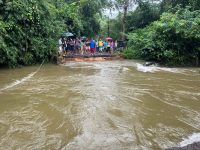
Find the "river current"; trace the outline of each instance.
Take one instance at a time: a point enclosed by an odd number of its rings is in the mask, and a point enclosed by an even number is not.
[[[47,64],[40,66],[26,67],[14,69],[0,69],[0,149],[5,150],[15,150],[13,149],[28,150],[52,149],[59,150],[105,150],[109,149],[116,150],[126,149],[135,150],[163,149],[176,146],[183,146],[200,140],[200,68],[169,68],[152,66],[148,67],[143,66],[141,61],[127,61],[122,61],[82,62],[68,62],[62,65],[55,65]]]

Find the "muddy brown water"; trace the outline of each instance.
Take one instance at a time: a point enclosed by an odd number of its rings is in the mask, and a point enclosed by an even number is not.
[[[38,149],[85,150],[111,149],[116,150],[127,149],[136,150],[163,149],[181,145],[185,139],[195,134],[197,138],[200,137],[200,76],[198,68],[179,68],[143,67],[141,61],[109,61],[99,62],[68,62],[61,66],[56,65],[46,64],[42,66],[25,67],[16,69],[0,69],[0,149],[5,150],[21,149],[20,150]]]

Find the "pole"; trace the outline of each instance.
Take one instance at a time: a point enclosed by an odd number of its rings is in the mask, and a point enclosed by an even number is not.
[[[110,20],[108,16],[108,37],[110,37]]]

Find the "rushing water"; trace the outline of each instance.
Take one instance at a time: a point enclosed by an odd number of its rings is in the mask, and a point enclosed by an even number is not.
[[[153,149],[161,149],[188,144],[194,141],[200,141],[200,69],[196,68],[175,68],[147,67],[141,66],[142,62],[130,61],[107,61],[103,62],[69,62],[62,66],[48,65],[21,68],[9,70],[10,69],[0,69],[0,149],[4,150],[19,149],[23,150],[36,149],[52,149],[71,150],[75,149],[86,150],[111,149],[115,150],[128,149],[140,150]]]

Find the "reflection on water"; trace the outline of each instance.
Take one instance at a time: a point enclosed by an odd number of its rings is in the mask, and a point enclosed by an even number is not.
[[[64,150],[79,149],[162,149],[175,146],[183,145],[195,140],[200,140],[199,134],[200,132],[200,90],[199,92],[200,79],[199,70],[195,68],[179,68],[143,67],[141,62],[133,61],[109,61],[105,62],[69,62],[63,66],[45,65],[38,70],[39,66],[10,70],[0,70],[0,147],[3,149],[60,149]]]

